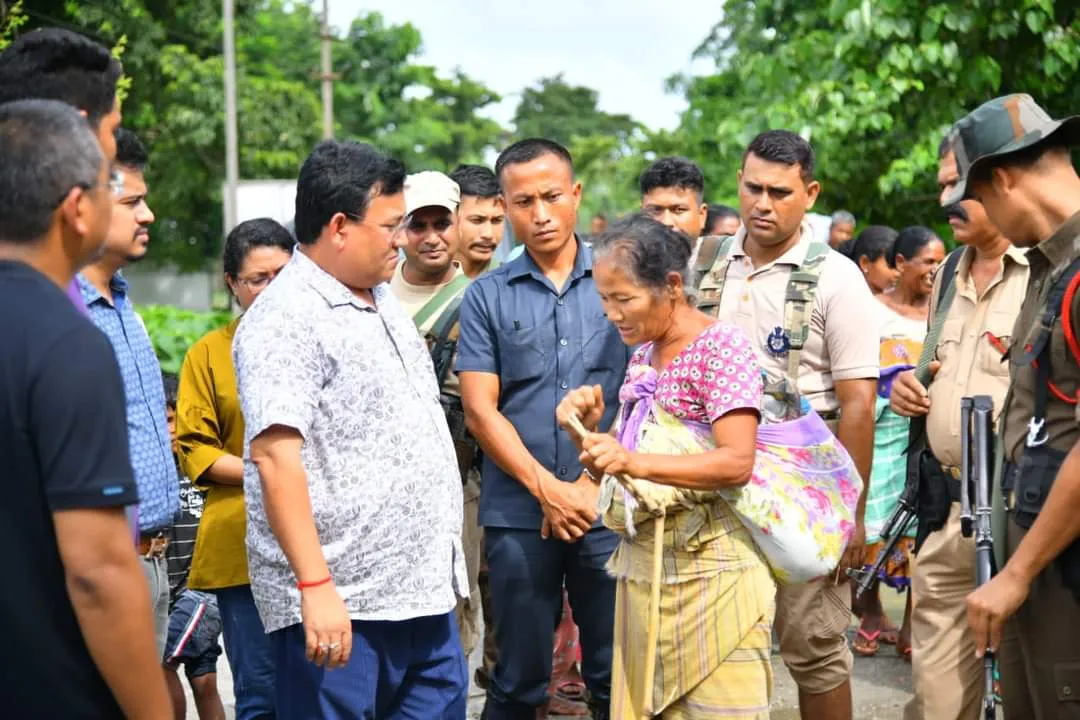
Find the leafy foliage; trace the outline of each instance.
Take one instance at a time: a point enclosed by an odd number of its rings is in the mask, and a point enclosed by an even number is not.
[[[863,221],[902,225],[936,219],[936,145],[950,124],[983,101],[1005,92],[1028,91],[1056,115],[1080,109],[1080,4],[1060,0],[830,0],[725,0],[715,13],[721,18],[695,52],[715,65],[710,75],[670,78],[669,90],[685,95],[689,106],[675,131],[652,132],[627,115],[600,111],[596,90],[571,84],[558,74],[523,89],[510,132],[483,115],[500,96],[460,71],[444,76],[422,62],[422,36],[413,24],[388,24],[378,12],[362,15],[337,37],[333,49],[336,134],[377,144],[402,159],[410,169],[451,169],[456,163],[484,161],[513,137],[545,135],[569,146],[585,190],[582,214],[624,212],[637,207],[637,177],[648,161],[665,154],[684,154],[704,166],[710,199],[732,203],[743,148],[758,131],[781,126],[804,133],[815,146],[823,189],[818,209],[849,208]],[[158,216],[151,261],[175,262],[184,270],[204,267],[218,256],[221,238],[221,187],[224,176],[224,143],[220,0],[36,0],[12,4],[0,28],[0,39],[43,25],[60,25],[86,33],[121,53],[125,66],[125,122],[151,146],[151,202]],[[292,178],[321,133],[318,18],[308,1],[238,0],[236,25],[242,178]]]
[[[17,0],[9,7],[5,7],[4,3],[0,0],[0,52],[4,49],[18,32],[20,27],[28,21],[28,18],[23,11],[23,5],[22,0]]]
[[[1077,110],[1080,98],[1080,5],[1050,0],[978,0],[965,4],[925,0],[833,0],[826,2],[726,0],[723,17],[696,52],[715,61],[716,73],[701,78],[673,77],[670,87],[685,93],[690,104],[678,132],[686,153],[700,160],[713,187],[732,187],[743,149],[754,134],[765,129],[783,127],[800,132],[814,143],[823,184],[821,204],[828,208],[846,207],[858,213],[861,221],[900,225],[923,221],[935,202],[936,147],[950,125],[982,102],[1006,92],[1029,92],[1055,115]]]
[[[537,84],[524,90],[514,116],[516,138],[535,137],[550,138],[568,147],[574,158],[576,172],[584,187],[581,217],[598,212],[617,212],[637,205],[637,177],[648,161],[640,153],[646,137],[646,129],[628,115],[607,113],[598,108],[598,92],[590,88],[571,85],[560,75],[540,79]]]
[[[138,306],[137,311],[145,324],[163,372],[178,373],[188,349],[199,339],[207,333],[228,324],[232,319],[232,313],[222,311],[202,313],[166,306]]]
[[[36,0],[23,31],[42,26],[60,26],[82,32],[110,47],[122,45],[125,70],[124,123],[146,142],[151,154],[147,175],[151,204],[158,218],[150,264],[173,263],[183,270],[203,269],[218,258],[223,235],[221,206],[224,175],[224,108],[221,3],[217,0],[117,0],[111,3],[70,0]],[[356,19],[346,34],[334,43],[336,135],[372,142],[397,155],[410,168],[450,169],[459,161],[478,161],[499,142],[503,128],[476,113],[499,99],[497,94],[459,71],[448,78],[417,62],[422,40],[412,25],[389,25],[375,12]],[[294,178],[304,158],[321,137],[321,96],[315,72],[319,67],[319,20],[308,3],[279,0],[239,0],[236,4],[237,81],[241,178]]]

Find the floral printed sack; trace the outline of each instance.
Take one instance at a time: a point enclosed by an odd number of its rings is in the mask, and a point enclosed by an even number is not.
[[[757,453],[751,481],[743,487],[719,491],[751,534],[779,582],[789,584],[802,583],[830,573],[837,567],[854,530],[856,506],[862,490],[863,483],[849,455],[817,414],[811,411],[797,419],[759,425],[757,439]]]
[[[780,583],[799,584],[834,572],[854,531],[856,506],[864,485],[850,457],[819,416],[800,397],[800,418],[780,421],[765,420],[758,427],[754,470],[750,481],[745,486],[714,491],[692,491],[640,480],[638,490],[669,514],[709,502],[726,501],[753,538]],[[663,454],[693,454],[716,448],[709,425],[673,416],[654,401],[656,371],[645,365],[629,369],[627,382],[619,392],[623,405],[616,419],[616,434],[622,444],[632,451]],[[636,524],[649,521],[649,516],[624,489],[619,517],[605,517],[605,525],[634,537]],[[607,482],[600,507],[609,507],[615,483]]]

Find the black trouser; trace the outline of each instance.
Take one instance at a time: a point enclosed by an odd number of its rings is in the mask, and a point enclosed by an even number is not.
[[[544,540],[537,529],[510,529],[485,527],[485,545],[498,651],[497,665],[488,691],[487,720],[533,720],[536,708],[544,705],[550,680],[554,634],[562,609],[564,583],[579,632],[582,654],[582,675],[592,702],[606,709],[610,701],[612,646],[614,619],[615,583],[604,568],[618,541],[617,535],[604,528],[594,528],[576,543],[570,544],[551,538]]]

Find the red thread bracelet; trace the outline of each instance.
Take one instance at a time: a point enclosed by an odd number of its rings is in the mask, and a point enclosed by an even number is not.
[[[328,576],[321,580],[309,582],[299,581],[297,583],[297,588],[300,590],[314,588],[331,582],[333,576]]]

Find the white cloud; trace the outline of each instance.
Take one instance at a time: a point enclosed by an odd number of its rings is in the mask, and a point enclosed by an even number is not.
[[[378,10],[391,24],[410,22],[420,30],[424,41],[423,61],[446,73],[457,67],[504,95],[503,102],[491,108],[488,114],[508,126],[519,99],[516,94],[542,77],[563,73],[567,81],[597,89],[601,110],[627,114],[653,128],[674,128],[686,104],[682,98],[664,93],[664,79],[677,72],[700,71],[702,63],[691,64],[691,54],[719,18],[718,3],[694,0],[672,3],[645,2],[641,0],[550,0],[539,5],[519,4],[503,0],[330,0],[330,23],[343,32],[358,14]]]

